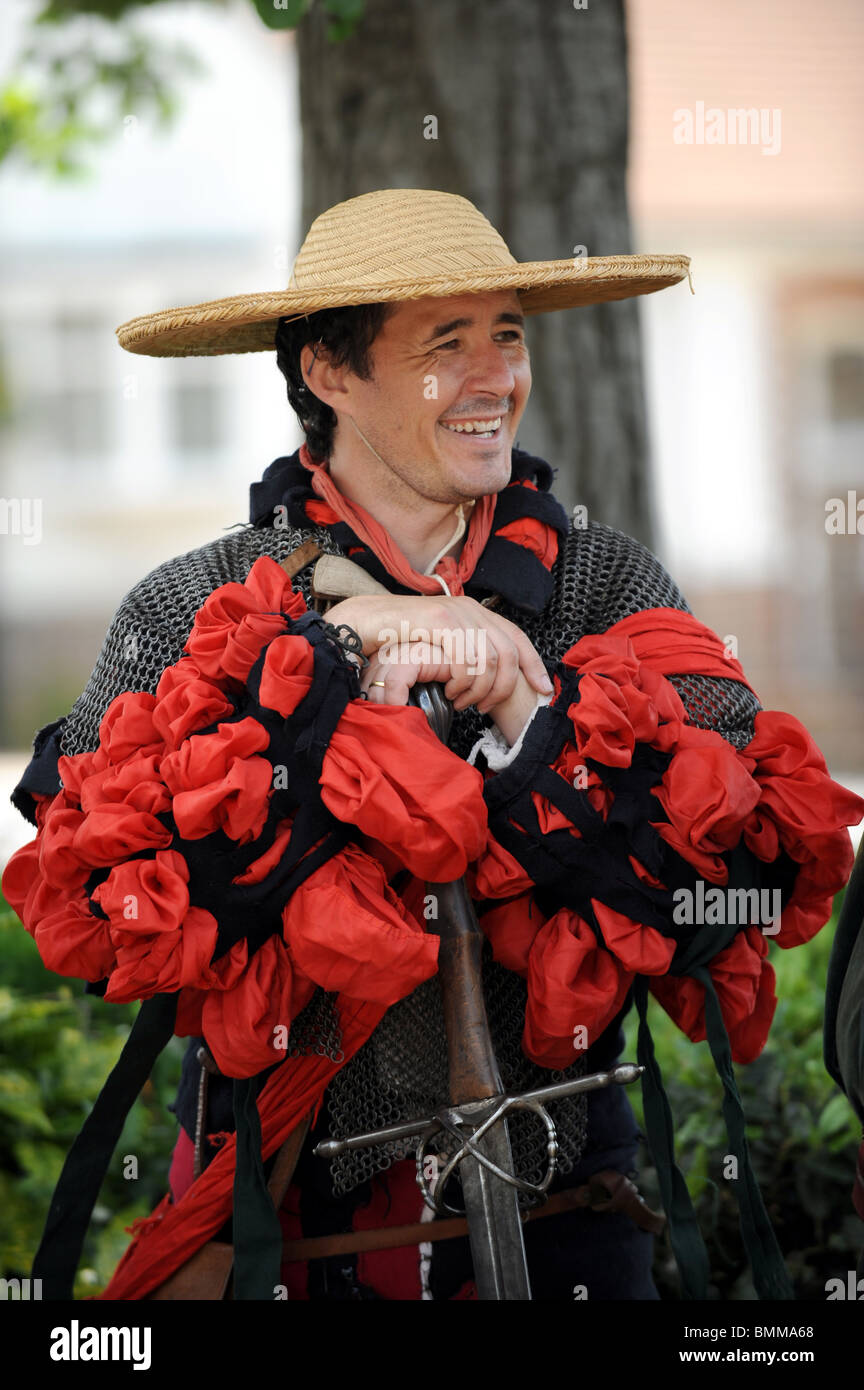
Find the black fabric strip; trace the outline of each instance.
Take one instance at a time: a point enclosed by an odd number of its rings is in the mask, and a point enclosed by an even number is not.
[[[42,1280],[42,1297],[50,1301],[72,1300],[74,1280],[91,1214],[130,1108],[149,1077],[157,1057],[173,1035],[178,995],[158,995],[143,1002],[120,1056],[69,1151],[53,1195],[42,1239],[33,1264],[33,1276]]]
[[[253,1078],[233,1081],[233,1097],[236,1132],[236,1160],[233,1196],[233,1227],[234,1261],[233,1296],[235,1300],[272,1301],[280,1278],[282,1235],[279,1219],[268,1191],[261,1151],[261,1127],[257,1101],[268,1072],[263,1072]]]
[[[699,967],[691,973],[705,988],[705,1014],[706,1034],[716,1069],[724,1087],[723,1112],[730,1149],[738,1163],[738,1176],[730,1180],[738,1205],[742,1237],[750,1262],[757,1294],[762,1300],[792,1300],[794,1293],[752,1166],[746,1134],[744,1114],[734,1075],[730,1045],[714,983],[707,969]]]
[[[641,1080],[647,1141],[655,1164],[672,1247],[681,1278],[684,1299],[707,1299],[709,1268],[708,1255],[696,1218],[689,1192],[674,1155],[674,1128],[670,1109],[647,1020],[647,978],[639,975],[634,983],[634,997],[639,1015],[637,1061],[644,1068]]]

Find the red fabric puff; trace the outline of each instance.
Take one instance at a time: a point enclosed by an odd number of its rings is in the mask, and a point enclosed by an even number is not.
[[[73,805],[71,799],[64,789],[54,799],[50,807],[45,810],[42,830],[36,842],[38,847],[39,867],[47,883],[54,888],[71,891],[82,888],[92,870],[75,850],[75,836],[85,820],[81,812]]]
[[[590,926],[575,913],[565,908],[556,913],[538,932],[530,951],[528,963],[528,996],[523,1042],[524,1051],[538,1064],[559,1070],[571,1065],[580,1053],[573,1046],[577,1028],[585,1027],[589,1047],[597,1039],[622,1005],[633,977],[614,956],[600,946]]]
[[[285,1059],[284,1030],[289,1029],[292,1019],[310,999],[313,989],[308,980],[296,979],[285,946],[279,937],[272,936],[255,952],[234,988],[223,991],[210,991],[205,996],[201,1014],[203,1036],[222,1074],[235,1078],[249,1077]]]
[[[404,997],[435,972],[439,941],[408,914],[401,900],[388,885],[381,865],[360,850],[349,845],[310,876],[291,896],[283,911],[283,932],[292,960],[314,983],[329,991],[389,1006]]]
[[[188,866],[177,851],[160,851],[150,860],[133,860],[116,867],[91,896],[108,916],[108,928],[117,963],[110,973],[105,998],[113,1002],[127,1002],[199,983],[206,974],[216,943],[218,927],[213,915],[202,909],[190,907],[188,889]]]
[[[350,823],[391,849],[407,869],[420,878],[441,882],[460,878],[485,847],[488,825],[482,774],[440,743],[417,707],[378,705],[357,700],[348,705],[325,753],[320,779],[323,802],[340,821]]]
[[[833,835],[824,836],[821,845],[815,841],[812,848],[812,857],[799,867],[791,897],[780,915],[780,931],[771,938],[779,946],[785,949],[801,944],[811,939],[828,921],[831,916],[835,896],[848,880],[854,859],[848,832],[844,830]]]
[[[760,711],[755,717],[753,738],[746,748],[746,756],[756,762],[755,779],[760,789],[759,813],[771,815],[778,825],[781,842],[792,858],[804,862],[814,840],[822,840],[826,834],[858,822],[864,813],[864,800],[831,780],[822,754],[802,724],[791,715],[778,711]]]
[[[632,645],[633,651],[643,665],[664,676],[687,673],[738,680],[752,691],[739,662],[727,652],[725,645],[715,633],[689,613],[674,609],[658,607],[641,610],[621,620],[608,629],[605,638],[626,637]]]
[[[675,751],[661,782],[653,791],[669,818],[669,824],[651,822],[663,839],[712,883],[726,883],[729,871],[719,856],[738,844],[745,823],[759,800],[759,788],[750,773],[755,765],[752,759],[743,757],[717,733],[682,725],[675,731],[669,730]]]
[[[293,635],[281,635],[271,643],[266,653],[257,697],[262,705],[277,712],[286,718],[293,714],[297,706],[308,692],[312,681],[314,666],[314,651],[305,638]]]
[[[155,817],[170,810],[171,799],[159,773],[160,758],[158,754],[151,754],[146,757],[129,757],[119,766],[109,765],[106,769],[92,774],[81,781],[80,798],[81,810],[86,814],[107,803],[124,804],[132,809],[144,811]]]
[[[43,833],[14,853],[8,861],[2,877],[2,892],[36,942],[45,967],[56,973],[95,982],[105,978],[115,963],[114,948],[109,935],[109,923],[93,916],[82,886],[70,877],[62,888],[48,881],[42,866],[44,846]],[[50,820],[50,807],[67,800],[62,791],[49,802],[45,823]]]
[[[742,1065],[753,1061],[761,1052],[767,1039],[777,1002],[774,970],[767,958],[768,944],[759,927],[751,926],[737,933],[732,942],[709,962],[708,969],[715,986],[734,1061]],[[650,989],[669,1015],[693,1042],[705,1040],[704,986],[689,977],[660,976],[651,980]]]
[[[95,917],[90,910],[86,895],[82,893],[74,897],[58,896],[57,906],[34,922],[32,933],[44,965],[55,973],[95,982],[103,980],[115,965],[115,953],[110,937],[108,923]]]
[[[676,946],[675,940],[666,937],[653,928],[636,922],[592,897],[591,902],[607,948],[620,960],[625,969],[631,972],[652,975],[664,974],[669,968]]]
[[[42,866],[44,851],[44,830],[37,838],[13,853],[2,875],[2,892],[36,942],[44,965],[55,973],[95,982],[104,978],[114,966],[115,956],[107,922],[92,915],[82,883],[75,882],[76,875],[68,874],[62,888],[49,882]],[[66,802],[65,792],[61,792],[48,803],[46,822],[50,821],[50,807]],[[59,814],[66,817],[69,813],[61,809]]]
[[[94,868],[113,866],[132,856],[148,850],[165,848],[171,843],[172,831],[167,829],[150,812],[138,811],[122,803],[106,803],[94,807],[83,819],[73,837],[73,849],[82,862]]]
[[[97,773],[105,770],[109,765],[108,753],[101,744],[95,751],[77,754],[73,756],[61,755],[57,762],[58,773],[63,788],[69,798],[69,804],[80,803],[81,790],[85,780]],[[53,802],[53,798],[43,798],[36,804],[37,825],[41,829],[43,815]]]
[[[512,900],[485,911],[480,919],[480,925],[492,947],[494,959],[506,968],[525,978],[528,974],[530,952],[539,931],[548,921],[533,899],[533,894],[529,891]]]
[[[126,943],[117,947],[117,965],[110,977],[104,998],[113,1002],[128,1002],[161,993],[170,993],[196,983],[206,971],[216,945],[218,925],[213,915],[201,908],[190,907],[180,928],[175,931],[134,936],[131,932],[126,934]],[[119,933],[111,932],[115,939]]]
[[[183,741],[198,730],[214,724],[219,718],[232,712],[232,704],[210,679],[203,679],[196,664],[188,658],[182,658],[163,673],[156,690],[156,705],[153,712],[153,721],[168,750],[177,750]]]
[[[744,827],[744,841],[759,858],[773,860],[781,847],[800,865],[793,894],[782,915],[776,943],[786,949],[810,939],[829,918],[834,897],[850,876],[854,855],[846,826],[858,823],[864,815],[864,800],[831,779],[823,756],[805,728],[795,717],[780,711],[760,711],[754,719],[754,736],[745,752],[757,764],[753,776],[760,790],[759,801]]]
[[[260,834],[266,819],[272,790],[273,772],[268,759],[255,756],[269,746],[269,735],[254,718],[248,717],[231,724],[220,724],[215,733],[194,735],[177,751],[165,757],[161,765],[162,776],[173,795],[173,815],[180,835],[185,839],[199,839],[219,829],[240,844],[245,844]]]
[[[209,991],[229,991],[237,985],[248,963],[248,943],[244,938],[234,944],[229,951],[201,971],[196,985],[183,987],[179,992],[175,1032],[176,1036],[203,1036],[203,1005]]]
[[[115,697],[108,706],[99,727],[100,744],[111,763],[117,765],[130,756],[141,757],[161,750],[162,739],[154,721],[155,697],[147,692],[126,692]]]
[[[485,848],[477,860],[468,867],[467,884],[471,897],[478,899],[492,899],[509,897],[533,888],[533,882],[515,858],[489,832]]]
[[[559,543],[559,534],[554,528],[533,517],[523,517],[506,524],[494,532],[495,535],[520,546],[536,556],[547,569],[551,569],[558,555]]]
[[[0,890],[9,905],[16,913],[24,925],[28,927],[28,918],[26,914],[26,904],[43,880],[40,869],[41,837],[36,837],[13,853],[7,862],[0,880]]]
[[[255,562],[244,584],[228,583],[215,590],[198,611],[185,650],[194,660],[202,675],[219,678],[226,676],[242,682],[246,679],[263,646],[285,629],[280,614],[294,618],[306,610],[302,594],[295,593],[285,571],[268,556],[262,556]]]
[[[94,889],[92,896],[109,918],[114,938],[121,942],[135,939],[142,934],[173,933],[181,926],[190,906],[188,888],[189,870],[183,856],[174,850],[158,851],[153,859],[129,861],[114,868],[103,883]]]

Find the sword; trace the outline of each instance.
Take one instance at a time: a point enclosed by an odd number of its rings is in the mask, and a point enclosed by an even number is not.
[[[452,1157],[434,1185],[441,1204],[449,1175],[458,1165],[477,1290],[481,1300],[530,1301],[531,1295],[517,1190],[503,1175],[513,1173],[513,1163],[506,1117],[491,1125],[485,1124],[504,1090],[493,1050],[482,984],[481,960],[482,936],[463,878],[453,882],[426,884],[437,905],[437,918],[430,919],[430,928],[439,935],[438,973],[447,1043],[451,1110],[442,1118],[458,1146],[459,1162]],[[438,684],[416,686],[416,700],[439,739],[446,745],[452,722],[452,707]],[[418,1159],[418,1174],[422,1188],[425,1150],[422,1144]]]

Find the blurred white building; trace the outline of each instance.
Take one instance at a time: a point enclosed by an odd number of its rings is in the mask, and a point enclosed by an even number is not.
[[[117,345],[114,328],[133,315],[244,291],[281,288],[287,280],[298,234],[298,125],[292,39],[266,30],[245,0],[226,6],[162,6],[138,20],[142,28],[190,47],[207,71],[184,82],[180,117],[167,135],[149,129],[145,118],[129,111],[114,143],[92,157],[93,179],[69,185],[6,169],[0,181],[0,363],[9,413],[1,433],[0,498],[41,504],[41,537],[0,533],[0,745],[24,747],[37,727],[65,711],[91,669],[109,617],[128,588],[157,564],[248,518],[248,488],[273,458],[296,447],[298,436],[272,354],[219,358],[159,359],[130,355]],[[30,3],[4,8],[4,46],[8,54]]]
[[[808,0],[728,0],[720,7],[683,0],[628,0],[631,84],[631,203],[638,249],[690,253],[695,296],[673,290],[641,301],[654,472],[662,527],[659,551],[701,619],[721,635],[737,638],[739,658],[766,706],[787,709],[806,723],[836,775],[864,774],[864,537],[852,522],[844,534],[828,534],[826,506],[830,499],[861,501],[861,532],[864,528],[864,167],[860,150],[864,117],[864,9],[858,0],[828,0],[817,23]],[[684,111],[693,114],[693,143],[685,143]]]

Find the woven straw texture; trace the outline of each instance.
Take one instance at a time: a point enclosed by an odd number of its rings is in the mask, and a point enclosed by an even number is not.
[[[130,352],[156,356],[215,355],[272,350],[278,319],[335,307],[508,289],[516,290],[526,315],[648,294],[679,282],[689,274],[689,258],[682,255],[619,255],[518,263],[487,219],[467,199],[437,191],[389,189],[362,195],[330,208],[315,220],[298,254],[287,289],[229,297],[135,317],[116,329],[120,345]]]

